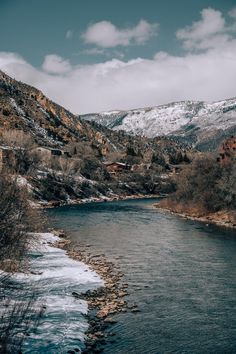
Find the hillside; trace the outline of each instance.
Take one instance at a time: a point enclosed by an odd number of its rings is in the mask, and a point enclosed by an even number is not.
[[[184,101],[153,107],[124,111],[113,111],[96,114],[88,114],[79,117],[83,119],[96,122],[114,130],[123,130],[131,134],[143,135],[152,138],[159,136],[173,136],[176,140],[182,141],[203,151],[214,150],[226,136],[233,135],[236,130],[236,98],[216,102],[208,103],[201,101]]]
[[[166,180],[161,180],[160,176],[171,171],[172,165],[178,163],[188,163],[193,152],[183,143],[177,143],[174,139],[160,138],[151,139],[139,136],[131,136],[121,131],[113,131],[94,122],[88,122],[75,116],[67,110],[48,99],[43,93],[36,89],[23,83],[19,82],[0,72],[0,139],[1,149],[6,156],[8,150],[12,150],[11,159],[14,157],[15,168],[23,174],[30,185],[36,198],[46,200],[60,200],[81,199],[93,196],[97,197],[106,196],[155,193],[168,190],[169,186]],[[32,141],[27,145],[28,138]],[[11,170],[14,164],[11,160]]]

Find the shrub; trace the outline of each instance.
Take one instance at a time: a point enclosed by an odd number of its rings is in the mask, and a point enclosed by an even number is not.
[[[176,202],[181,203],[189,203],[209,212],[214,212],[225,208],[230,209],[235,209],[236,205],[236,169],[235,160],[225,166],[218,163],[214,157],[205,156],[200,158],[195,159],[191,165],[186,166],[184,170],[176,177],[176,192],[171,199]]]
[[[42,217],[40,212],[31,208],[27,191],[24,187],[20,190],[17,184],[17,180],[6,175],[0,175],[0,270],[0,300],[1,304],[0,321],[0,353],[20,353],[21,348],[28,330],[35,326],[41,311],[35,310],[34,294],[26,290],[19,289],[14,287],[11,281],[11,273],[26,267],[28,263],[28,250],[36,241],[29,232],[36,231],[42,227]],[[17,296],[17,301],[9,300]],[[14,291],[16,293],[13,297]]]
[[[14,261],[18,262],[25,259],[28,249],[32,240],[32,236],[29,235],[29,232],[37,230],[41,224],[42,220],[42,217],[38,210],[32,208],[29,201],[29,197],[26,188],[19,189],[16,178],[14,179],[6,175],[0,175],[0,201],[1,199],[0,208],[0,264],[1,266],[6,259],[11,259],[11,263],[13,266]]]

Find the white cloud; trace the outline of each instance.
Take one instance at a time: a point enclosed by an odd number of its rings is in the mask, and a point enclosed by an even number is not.
[[[76,113],[94,112],[112,109],[124,109],[162,104],[167,102],[190,99],[197,100],[215,100],[236,95],[235,85],[236,75],[236,67],[235,63],[236,53],[236,44],[234,40],[225,52],[214,50],[204,53],[192,55],[188,54],[184,57],[179,57],[161,54],[157,54],[153,60],[139,59],[126,62],[119,60],[111,60],[104,63],[74,67],[71,71],[64,75],[50,75],[34,68],[16,55],[14,60],[14,53],[7,57],[4,53],[0,53],[0,66],[2,70],[19,79],[35,86],[55,101]]]
[[[111,49],[100,48],[95,47],[93,48],[86,49],[77,54],[80,55],[98,56],[98,55],[107,57],[108,58],[117,58],[121,59],[124,58],[125,54],[119,50]]]
[[[73,32],[70,28],[68,31],[67,29],[66,36],[65,34],[66,39],[71,39],[73,36]]]
[[[157,34],[158,24],[152,24],[144,20],[140,20],[136,26],[132,28],[119,29],[109,21],[104,21],[98,22],[89,26],[86,31],[81,35],[84,41],[89,44],[94,44],[100,47],[105,48],[112,48],[118,46],[127,46],[133,43],[139,44],[143,44],[151,37]]]
[[[25,60],[19,55],[14,53],[8,52],[1,52],[0,61],[0,68],[4,66],[6,63],[9,67],[12,64],[16,65],[16,64],[20,65],[21,64],[25,64]]]
[[[81,54],[88,55],[105,55],[106,52],[105,49],[99,49],[95,47],[96,48],[91,48],[83,50],[81,53]]]
[[[71,70],[71,66],[69,61],[64,59],[61,57],[55,54],[50,54],[45,57],[42,67],[45,72],[56,74],[62,74],[66,73]]]
[[[183,40],[184,46],[187,49],[202,49],[213,48],[217,46],[224,44],[231,38],[227,32],[230,30],[226,26],[225,20],[220,11],[215,10],[211,8],[201,10],[201,20],[195,22],[191,25],[177,31],[176,35],[178,39]]]
[[[236,80],[236,40],[233,36],[233,32],[225,37],[224,29],[228,27],[218,13],[215,24],[206,27],[204,22],[204,32],[196,23],[189,27],[187,32],[182,32],[182,40],[188,40],[196,38],[203,44],[206,38],[210,38],[214,45],[206,47],[205,51],[187,52],[182,56],[176,56],[163,52],[157,52],[153,59],[147,59],[137,58],[126,62],[122,60],[114,59],[97,64],[71,66],[68,61],[55,55],[60,60],[55,60],[50,56],[46,56],[43,70],[36,69],[17,54],[0,52],[0,68],[13,77],[37,87],[52,99],[75,113],[82,113],[95,112],[112,109],[125,109],[156,105],[181,100],[216,100],[236,96],[235,84]],[[59,62],[59,68],[55,69],[55,63]]]
[[[235,19],[236,19],[236,7],[235,7],[229,12],[229,16]]]

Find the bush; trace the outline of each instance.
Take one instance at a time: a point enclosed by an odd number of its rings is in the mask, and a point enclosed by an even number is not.
[[[36,231],[42,227],[42,217],[39,211],[31,208],[28,194],[26,189],[22,188],[20,190],[17,184],[17,180],[5,175],[0,175],[0,270],[0,299],[1,303],[0,322],[0,353],[20,353],[21,348],[28,330],[35,326],[41,311],[35,310],[34,305],[34,294],[24,289],[15,288],[11,280],[11,273],[18,271],[27,266],[28,262],[28,250],[36,241],[29,232]],[[13,298],[16,297],[17,301],[9,300]],[[16,293],[13,297],[14,291]]]
[[[14,266],[14,261],[19,262],[25,259],[32,240],[32,236],[30,236],[28,232],[37,231],[42,224],[42,217],[38,210],[32,208],[29,201],[29,196],[26,188],[19,189],[16,178],[14,179],[6,175],[0,175],[0,201],[1,199],[0,208],[0,266],[3,267],[3,264],[7,259],[11,259],[11,266]]]
[[[186,167],[176,178],[176,193],[172,196],[172,200],[179,203],[189,203],[209,212],[213,212],[221,210],[225,208],[228,209],[235,209],[236,205],[236,166],[234,161],[225,166],[223,166],[216,162],[215,158],[207,156],[195,159],[192,164]]]
[[[0,140],[1,144],[7,145],[7,146],[11,147],[14,152],[14,157],[8,160],[8,169],[10,173],[18,173],[23,175],[31,173],[36,169],[40,162],[40,158],[37,152],[34,151],[35,143],[30,135],[20,130],[7,130],[2,132]]]

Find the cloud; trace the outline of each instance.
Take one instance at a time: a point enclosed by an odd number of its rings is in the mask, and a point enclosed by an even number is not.
[[[235,7],[230,11],[229,12],[229,16],[235,19],[236,19],[236,7]]]
[[[95,47],[96,48],[91,48],[83,50],[81,53],[81,54],[88,55],[105,55],[106,52],[105,49],[99,49]]]
[[[157,34],[158,24],[156,23],[152,24],[144,20],[140,20],[136,26],[132,28],[119,29],[109,21],[104,21],[98,22],[89,26],[86,31],[82,34],[82,38],[85,42],[85,43],[97,45],[98,47],[107,48],[113,48],[117,46],[127,46],[133,43],[136,44],[143,44],[153,36]]]
[[[66,36],[65,34],[66,39],[71,39],[73,36],[73,32],[70,28],[68,31],[67,29]]]
[[[201,20],[195,22],[191,25],[177,31],[176,34],[177,38],[183,41],[185,49],[203,49],[212,48],[226,43],[230,38],[229,34],[227,32],[230,30],[226,26],[225,20],[221,12],[211,8],[201,10]]]
[[[157,105],[180,100],[217,100],[236,96],[235,82],[236,78],[236,39],[225,21],[221,19],[223,15],[211,12],[211,16],[202,11],[204,15],[200,21],[189,26],[182,34],[180,39],[184,41],[190,40],[203,45],[205,38],[211,38],[212,46],[206,46],[204,50],[198,51],[189,50],[182,56],[171,55],[165,52],[159,52],[151,59],[136,58],[128,61],[113,59],[98,64],[80,65],[71,65],[69,61],[54,54],[46,56],[42,69],[38,69],[29,64],[26,60],[17,54],[0,52],[0,69],[17,79],[32,85],[43,91],[47,96],[73,112],[81,114],[91,112],[96,112],[113,109],[126,109]],[[212,20],[214,24],[205,24],[207,18]],[[203,24],[204,30],[200,27],[199,22]]]
[[[125,54],[122,52],[118,50],[101,48],[93,47],[95,48],[84,49],[86,50],[84,50],[77,54],[79,55],[83,55],[96,56],[101,55],[99,56],[104,56],[108,58],[120,58],[120,59],[124,58]]]
[[[232,43],[226,52],[214,50],[199,54],[189,54],[183,57],[172,56],[164,53],[157,54],[154,59],[150,60],[140,58],[126,62],[115,59],[98,64],[78,66],[72,68],[72,70],[64,75],[50,75],[31,66],[16,55],[14,60],[14,54],[4,58],[4,53],[0,53],[0,68],[14,77],[37,87],[52,99],[75,113],[83,113],[94,112],[112,109],[126,109],[145,106],[151,106],[181,100],[215,100],[236,95],[235,85],[236,73],[235,59],[236,55],[236,42]]]
[[[62,74],[66,73],[71,70],[71,66],[69,60],[66,60],[59,56],[55,54],[51,54],[46,56],[43,63],[42,68],[45,72],[56,74]]]

